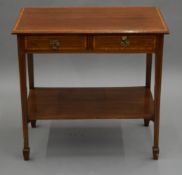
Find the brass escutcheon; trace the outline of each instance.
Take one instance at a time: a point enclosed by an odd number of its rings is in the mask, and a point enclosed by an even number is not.
[[[129,45],[129,41],[128,36],[122,36],[121,39],[121,46],[124,47],[128,47]]]
[[[54,49],[58,49],[60,46],[60,41],[55,39],[52,40],[51,39],[49,43],[53,50]]]

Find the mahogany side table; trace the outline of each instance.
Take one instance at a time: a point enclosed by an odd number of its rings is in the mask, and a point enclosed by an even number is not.
[[[154,121],[154,133],[153,158],[158,160],[159,152],[159,132],[160,110],[161,81],[162,73],[163,45],[164,34],[168,34],[168,28],[160,12],[159,8],[155,7],[67,7],[47,8],[23,8],[20,13],[12,33],[17,35],[21,99],[24,146],[23,151],[24,160],[29,160],[29,152],[28,123],[30,122],[33,128],[36,127],[36,120],[71,119],[144,119],[144,125],[148,126],[150,121]],[[34,87],[34,77],[33,54],[38,54],[43,53],[47,54],[54,53],[142,53],[146,54],[146,80],[145,85],[138,87],[116,87],[84,88],[56,88]],[[151,79],[152,57],[155,53],[155,57],[154,98],[151,91]],[[29,90],[27,90],[27,77],[26,72],[28,72]],[[28,66],[26,68],[26,61]]]

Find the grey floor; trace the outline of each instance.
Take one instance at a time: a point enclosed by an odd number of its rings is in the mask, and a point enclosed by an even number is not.
[[[180,53],[182,49],[181,40],[182,22],[181,1],[160,0],[142,1],[124,1],[120,0],[106,1],[101,0],[89,1],[80,0],[74,1],[47,1],[34,0],[28,1],[22,1],[0,0],[0,175],[23,174],[30,175],[28,174],[47,175],[53,174],[74,175],[114,175],[122,174],[126,175],[139,174],[149,174],[164,175],[169,174],[182,175],[182,169],[182,96],[181,91],[182,87],[182,61]],[[143,126],[143,120],[90,120],[86,121],[82,120],[76,121],[39,121],[36,129],[30,129],[30,138],[31,160],[25,163],[22,158],[22,140],[21,117],[17,56],[16,45],[16,37],[10,35],[12,27],[17,16],[19,8],[23,6],[35,6],[48,5],[54,6],[61,5],[152,5],[159,6],[162,10],[170,29],[171,35],[165,37],[164,60],[162,89],[161,110],[160,147],[160,159],[157,161],[152,160],[153,130],[153,123],[147,128]],[[124,86],[143,85],[145,80],[145,55],[113,55],[97,54],[68,55],[65,54],[61,55],[35,55],[35,80],[36,86],[60,86],[64,87],[111,86]]]

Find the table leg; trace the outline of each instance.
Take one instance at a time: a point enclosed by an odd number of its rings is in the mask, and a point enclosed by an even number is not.
[[[28,53],[30,54],[27,55],[28,65],[28,71],[29,83],[29,87],[30,89],[34,89],[34,69],[33,58],[33,54]],[[32,128],[36,128],[36,120],[32,120],[30,121],[31,123]]]
[[[151,79],[152,65],[152,53],[147,53],[146,56],[146,88],[149,88],[150,90],[151,86]],[[149,126],[149,124],[150,120],[146,119],[144,119],[144,126],[147,126],[145,127]]]
[[[162,70],[163,51],[163,35],[161,35],[157,37],[156,44],[155,61],[155,78],[154,95],[154,137],[153,154],[153,158],[154,160],[158,160],[159,152],[159,134],[160,116],[160,104],[161,88]]]
[[[29,54],[31,53],[27,54],[28,66],[28,71],[29,81],[29,85],[30,89],[33,89],[34,87],[34,71],[33,58],[33,54]]]
[[[24,145],[23,152],[24,160],[29,160],[29,154],[30,150],[29,145],[28,126],[28,117],[27,95],[26,78],[26,55],[24,47],[24,37],[22,36],[18,36],[18,53],[19,67],[20,85],[21,101],[22,113],[22,117],[23,133]]]

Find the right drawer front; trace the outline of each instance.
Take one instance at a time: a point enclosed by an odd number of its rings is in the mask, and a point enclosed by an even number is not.
[[[95,51],[102,52],[153,52],[155,49],[155,43],[156,37],[153,35],[127,35],[129,36],[123,35],[95,35],[93,41],[93,48]]]

